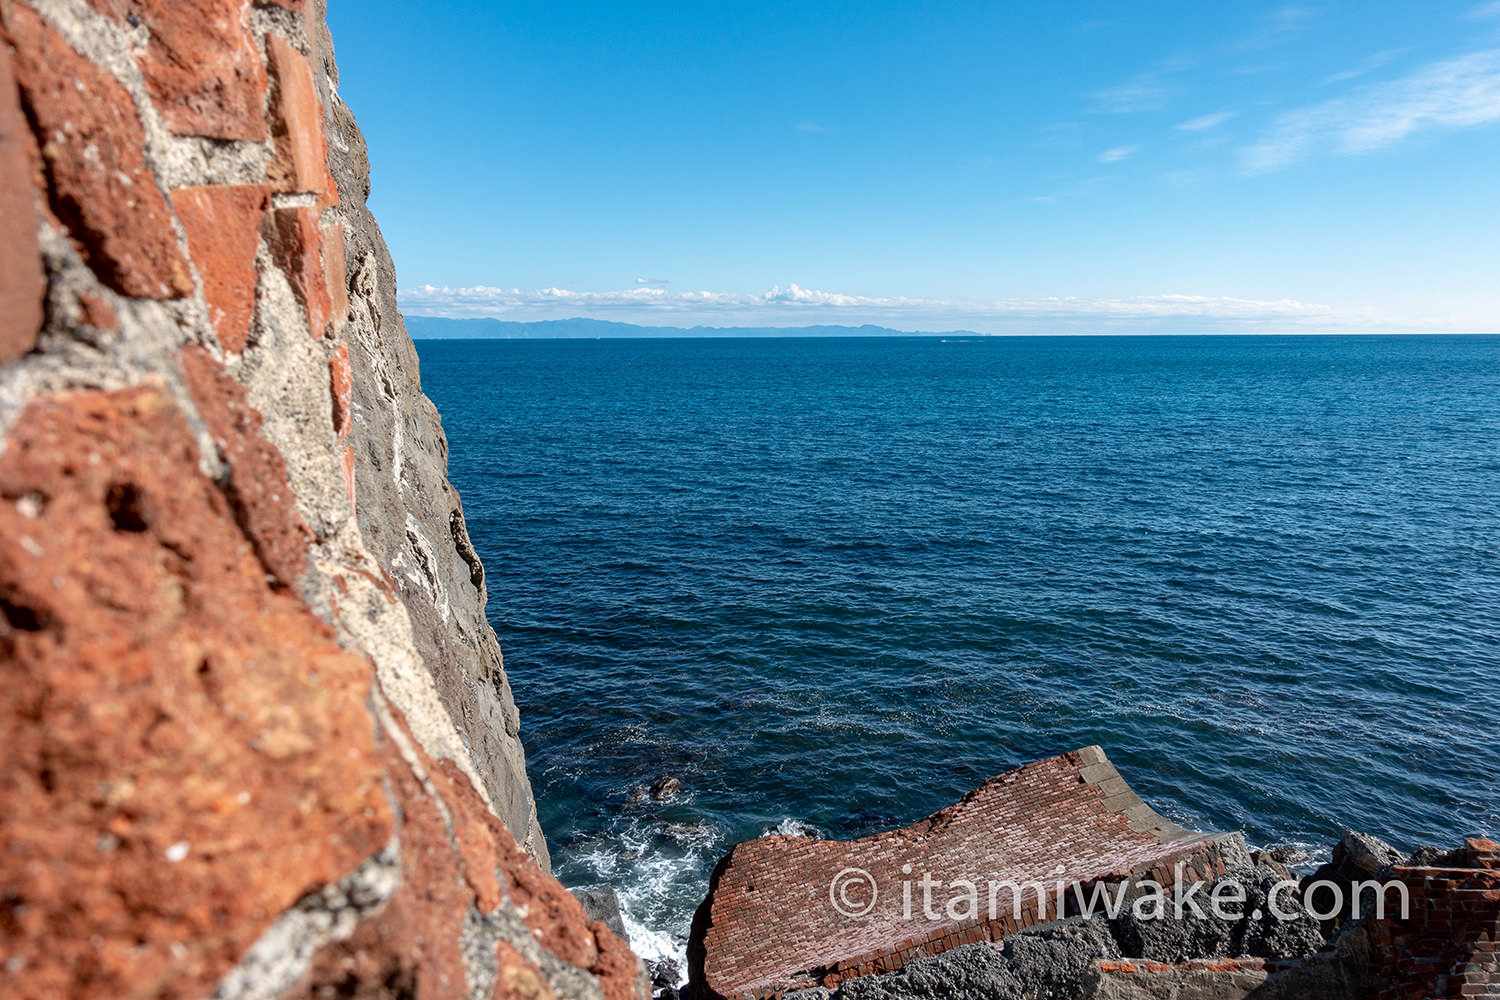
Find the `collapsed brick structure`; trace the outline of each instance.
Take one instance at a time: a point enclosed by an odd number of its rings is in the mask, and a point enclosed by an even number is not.
[[[1000,940],[1017,930],[1060,917],[1096,884],[1149,877],[1168,887],[1180,878],[1190,882],[1215,877],[1241,861],[1238,842],[1186,831],[1163,819],[1133,793],[1098,746],[1023,766],[989,781],[957,803],[909,827],[850,842],[822,841],[807,837],[772,836],[740,844],[720,862],[693,926],[688,958],[695,995],[736,1000],[817,985],[835,988],[843,979],[898,970],[914,956],[938,954],[963,944]],[[920,881],[925,874],[943,885],[930,912]],[[969,912],[961,879],[976,884],[979,912]],[[1057,887],[1063,889],[1064,913],[1057,907]],[[991,909],[990,882],[998,886]]]
[[[1464,867],[1396,866],[1392,872],[1408,889],[1411,906],[1407,919],[1393,914],[1373,924],[1378,1000],[1413,1000],[1417,998],[1500,997],[1500,843],[1471,837],[1464,846]]]
[[[392,262],[365,204],[370,182],[363,141],[341,99],[322,0],[0,0],[0,667],[0,994],[8,998],[398,996],[623,998],[645,995],[641,963],[549,876],[497,643],[484,617],[484,577],[445,471],[446,445],[397,309]]]
[[[1097,962],[1097,979],[1087,993],[1102,1000],[1147,1000],[1200,997],[1215,1000],[1432,1000],[1439,998],[1500,997],[1500,844],[1473,837],[1437,865],[1398,865],[1368,875],[1376,882],[1403,885],[1407,909],[1402,913],[1402,891],[1384,888],[1384,909],[1376,908],[1373,896],[1367,896],[1364,920],[1347,927],[1319,953],[1301,960],[1272,961],[1256,958],[1223,958],[1167,964],[1133,960]]]
[[[1097,746],[1022,767],[988,782],[956,804],[910,827],[847,843],[779,835],[739,844],[720,863],[693,926],[689,955],[694,998],[772,998],[818,988],[844,996],[905,1000],[949,994],[948,982],[1017,997],[1042,987],[1084,1000],[1431,1000],[1435,998],[1500,997],[1500,844],[1472,837],[1456,852],[1425,849],[1411,863],[1380,841],[1350,832],[1334,852],[1334,860],[1278,899],[1267,886],[1287,884],[1291,873],[1247,851],[1239,837],[1193,834],[1167,823],[1133,795]],[[1107,913],[1103,900],[1143,889],[1119,884],[1151,879],[1172,897],[1197,884],[1205,900],[1224,874],[1248,902],[1227,919],[1164,914],[1164,929],[1143,939],[1141,918]],[[1065,941],[1073,971],[1055,952],[1036,966],[1036,947],[1013,956],[1010,945],[1027,940]],[[1289,922],[1276,907],[1310,908]]]

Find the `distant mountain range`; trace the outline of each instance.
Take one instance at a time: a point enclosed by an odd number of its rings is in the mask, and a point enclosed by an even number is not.
[[[413,339],[560,339],[792,337],[981,336],[970,331],[953,331],[940,334],[918,333],[871,325],[857,327],[826,325],[795,327],[691,327],[641,326],[632,324],[579,318],[531,322],[504,321],[495,319],[457,319],[412,315],[405,315],[406,328]]]

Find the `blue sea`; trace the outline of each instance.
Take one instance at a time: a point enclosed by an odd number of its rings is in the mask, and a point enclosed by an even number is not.
[[[645,955],[677,955],[715,859],[734,842],[779,830],[848,838],[912,822],[1010,767],[1088,744],[1101,743],[1136,790],[1179,824],[1320,853],[1346,827],[1372,831],[1407,849],[1500,828],[1500,337],[1388,337],[917,338],[420,342],[423,386],[442,412],[471,533],[488,573],[489,609],[521,713],[531,775],[558,876],[569,886],[610,884],[622,893],[635,946]],[[681,778],[683,793],[662,804],[641,793],[661,775]]]

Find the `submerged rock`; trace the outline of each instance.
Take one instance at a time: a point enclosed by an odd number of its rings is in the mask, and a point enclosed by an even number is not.
[[[650,797],[656,801],[663,801],[673,798],[681,791],[681,780],[673,776],[663,776],[653,783],[650,789]]]
[[[661,959],[655,962],[648,963],[648,970],[654,987],[675,988],[681,979],[681,968],[679,962],[674,959]]]

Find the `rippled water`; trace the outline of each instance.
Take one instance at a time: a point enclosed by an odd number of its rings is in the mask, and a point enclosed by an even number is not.
[[[1405,848],[1500,829],[1500,501],[1500,338],[914,338],[882,340],[422,342],[424,388],[442,410],[452,449],[450,470],[489,576],[490,612],[515,690],[541,818],[565,884],[612,884],[623,893],[638,951],[674,953],[715,859],[730,843],[781,827],[846,837],[907,823],[949,803],[985,778],[1035,758],[1099,742],[1141,794],[1182,825],[1245,832],[1253,842],[1323,845],[1344,826],[1377,831]],[[664,773],[681,777],[685,794],[666,805],[630,798]]]

